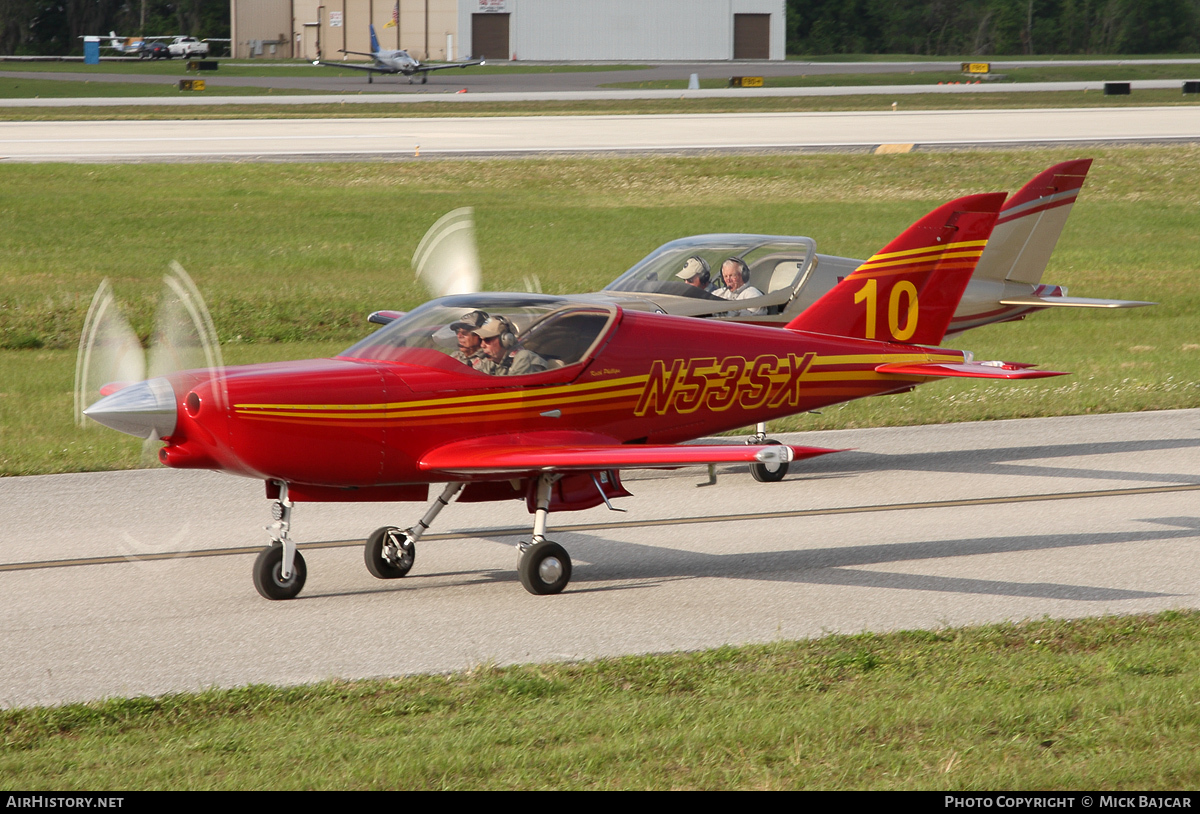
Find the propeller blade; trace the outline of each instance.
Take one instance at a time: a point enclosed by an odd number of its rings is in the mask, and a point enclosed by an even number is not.
[[[169,273],[164,276],[164,287],[156,320],[155,332],[151,339],[149,354],[148,378],[166,376],[177,371],[205,368],[213,378],[224,382],[224,364],[215,328],[202,296],[193,281],[181,265],[173,261]],[[214,389],[223,407],[224,386]]]
[[[481,272],[476,242],[472,207],[465,207],[448,212],[432,226],[419,244],[413,257],[413,267],[416,274],[435,297],[463,294],[477,293],[481,288]]]
[[[142,381],[145,377],[145,356],[139,340],[117,304],[110,285],[105,279],[98,288],[88,312],[79,346],[75,379],[75,420],[80,427],[89,425],[82,411],[94,402],[125,385]]]

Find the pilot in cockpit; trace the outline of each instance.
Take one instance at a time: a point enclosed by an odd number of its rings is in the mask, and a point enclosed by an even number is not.
[[[485,358],[472,365],[476,370],[491,375],[517,375],[540,372],[548,368],[547,360],[527,349],[517,347],[516,330],[506,318],[494,316],[473,332],[480,338]]]
[[[683,281],[688,285],[704,290],[708,290],[711,276],[709,264],[701,257],[694,255],[686,260],[682,268],[675,276]]]

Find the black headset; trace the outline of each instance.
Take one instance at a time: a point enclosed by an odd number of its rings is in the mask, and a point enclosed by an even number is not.
[[[739,257],[730,257],[722,263],[722,271],[725,263],[732,262],[736,263],[738,267],[741,279],[743,285],[749,283],[750,279],[750,271],[746,263]]]

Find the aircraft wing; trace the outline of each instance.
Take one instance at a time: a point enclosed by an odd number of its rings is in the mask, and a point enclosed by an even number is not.
[[[453,68],[463,68],[478,65],[483,65],[487,63],[484,59],[474,61],[470,61],[461,63],[449,63],[430,66],[422,63],[414,72],[426,73],[438,70]]]
[[[999,303],[1003,305],[1043,307],[1123,308],[1129,308],[1156,305],[1154,302],[1118,300],[1062,296],[1045,296],[1027,295],[1029,296],[1010,297],[1000,298]]]
[[[1068,375],[1064,372],[1038,370],[1031,364],[994,361],[975,362],[970,361],[959,363],[943,363],[931,362],[889,363],[880,365],[875,368],[876,373],[941,378],[963,377],[968,378],[1012,379],[1029,379]]]
[[[691,445],[663,445],[621,444],[607,437],[589,433],[570,432],[562,433],[551,432],[506,436],[491,436],[449,443],[426,453],[417,464],[424,471],[457,475],[518,474],[548,471],[580,471],[610,469],[667,468],[715,463],[776,463],[801,459],[838,451],[833,449],[779,445]]]
[[[370,72],[376,72],[386,74],[392,74],[401,72],[397,69],[382,67],[373,64],[369,65],[347,62],[336,62],[332,63],[318,60],[313,62],[314,65],[337,68],[345,68]],[[346,52],[349,53],[359,53],[357,52]]]

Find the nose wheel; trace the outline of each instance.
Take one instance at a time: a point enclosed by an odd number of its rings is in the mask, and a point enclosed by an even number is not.
[[[297,551],[294,555],[290,574],[287,578],[283,577],[283,544],[275,543],[262,550],[256,559],[253,569],[253,582],[258,593],[266,599],[275,600],[285,600],[295,598],[304,586],[306,578],[306,566],[303,556]]]

